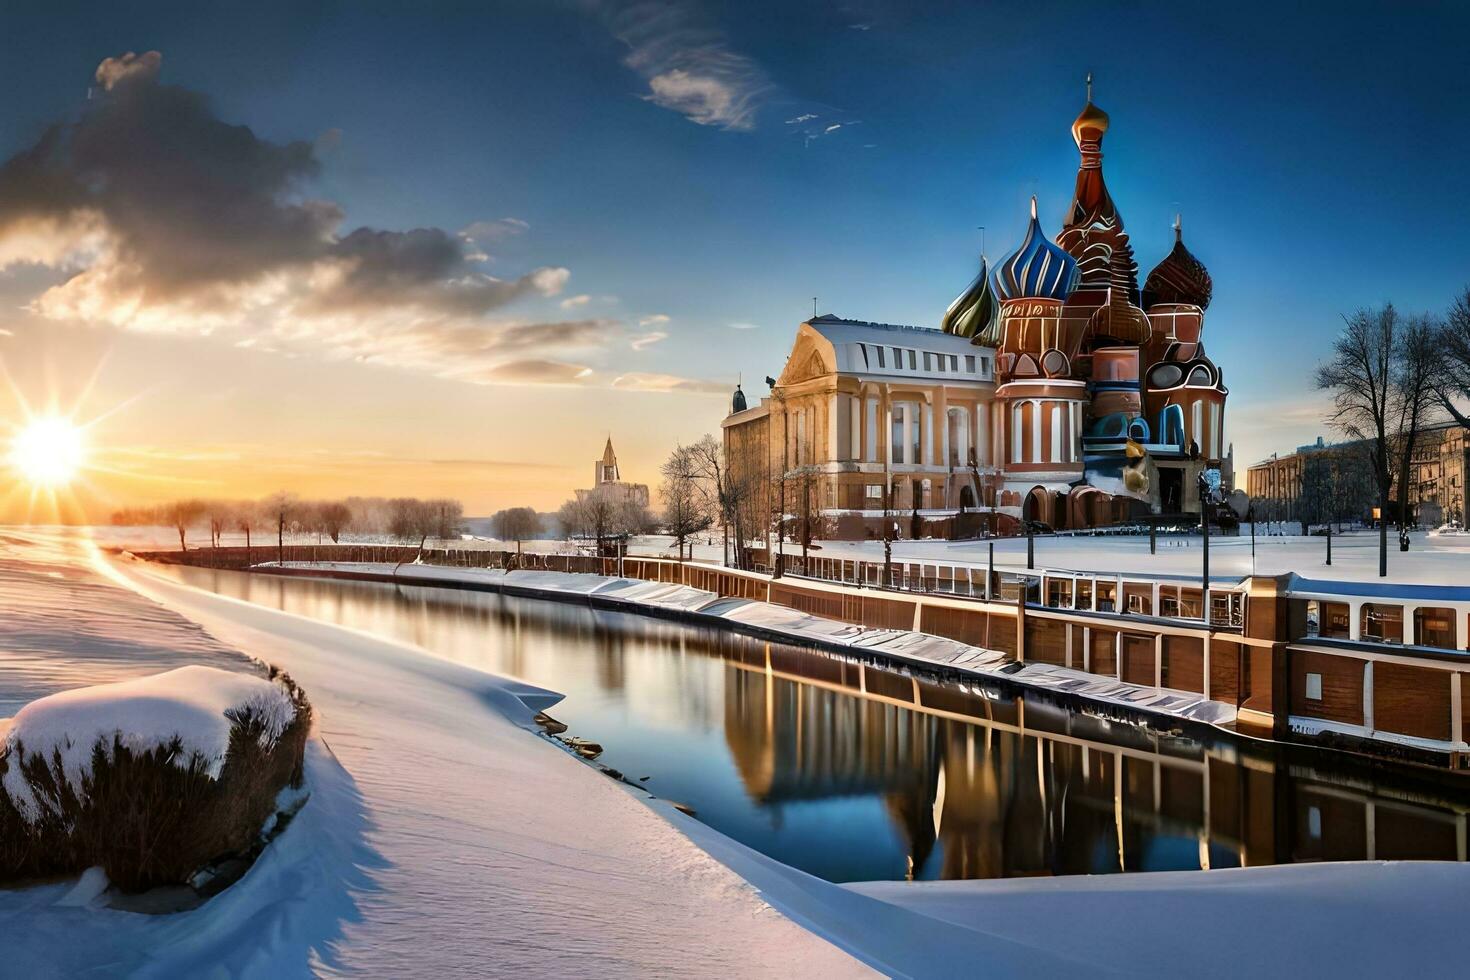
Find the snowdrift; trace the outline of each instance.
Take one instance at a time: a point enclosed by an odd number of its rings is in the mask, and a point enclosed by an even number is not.
[[[311,712],[303,692],[283,673],[265,677],[193,664],[149,677],[66,691],[31,702],[3,727],[4,741],[0,749],[0,881],[79,872],[100,865],[113,885],[126,892],[188,881],[209,864],[250,852],[282,789],[299,786]]]

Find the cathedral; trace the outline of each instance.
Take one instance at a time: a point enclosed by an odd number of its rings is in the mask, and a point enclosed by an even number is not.
[[[983,255],[975,279],[945,311],[938,329],[894,326],[820,315],[800,326],[791,354],[769,397],[752,408],[738,390],[723,429],[733,465],[763,467],[772,483],[799,466],[825,483],[822,511],[839,537],[871,535],[884,510],[910,513],[912,534],[959,534],[965,513],[985,512],[1003,533],[1025,520],[1056,529],[1094,527],[1150,515],[1198,515],[1202,487],[1216,489],[1231,483],[1232,454],[1224,437],[1226,389],[1220,369],[1204,354],[1203,321],[1213,293],[1210,274],[1187,248],[1176,216],[1173,248],[1139,285],[1138,267],[1122,217],[1104,181],[1102,144],[1110,117],[1092,102],[1090,78],[1087,103],[1071,127],[1080,158],[1073,199],[1055,239],[1043,230],[1034,197],[1025,239],[993,269]]]

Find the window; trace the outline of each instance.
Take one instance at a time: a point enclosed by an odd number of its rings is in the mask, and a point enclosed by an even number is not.
[[[982,374],[988,374],[990,370],[990,362],[988,357],[981,356],[980,360],[981,370]]]
[[[1124,584],[1124,595],[1127,612],[1137,615],[1152,615],[1152,587],[1144,584]]]
[[[1067,579],[1047,578],[1047,594],[1046,605],[1055,608],[1070,608],[1072,604],[1072,582]]]
[[[1324,602],[1321,605],[1321,617],[1319,631],[1321,636],[1327,638],[1348,638],[1350,634],[1350,607],[1347,603]]]
[[[976,372],[976,357],[972,355],[966,355],[965,360],[965,371],[972,374]]]
[[[902,349],[895,347],[892,350],[894,365],[895,369],[902,370],[903,364]]]
[[[923,367],[926,372],[934,370],[933,365],[933,355],[927,351],[923,353]]]
[[[1455,621],[1453,608],[1421,607],[1415,611],[1415,638],[1418,645],[1436,647],[1446,649],[1455,649]]]
[[[863,344],[858,344],[862,356],[865,368],[869,367],[869,359],[867,345]]]
[[[1382,642],[1403,643],[1403,607],[1396,605],[1365,603],[1362,608],[1361,638],[1365,640],[1374,640]]]
[[[905,453],[905,430],[909,412],[908,403],[897,403],[892,406],[891,413],[892,420],[890,446],[891,462],[895,464],[902,464],[906,462]]]
[[[870,484],[865,486],[865,497],[870,500],[877,501],[881,501],[883,493],[883,486],[880,484]]]
[[[1092,600],[1093,582],[1089,579],[1079,579],[1076,584],[1076,608],[1082,610],[1090,610],[1092,607]]]
[[[835,483],[828,483],[825,488],[826,509],[836,509],[838,505],[837,502],[837,487]]]
[[[910,370],[916,370],[916,351],[912,349],[907,350],[908,360],[908,366]]]
[[[1305,694],[1307,699],[1315,701],[1322,701],[1322,675],[1319,673],[1306,673]]]
[[[881,368],[886,368],[884,351],[882,347],[877,347],[876,350],[878,365]]]
[[[1322,833],[1322,817],[1320,808],[1316,806],[1310,806],[1308,809],[1308,831],[1310,836],[1314,839],[1321,839]]]
[[[1096,607],[1098,612],[1115,612],[1116,583],[1099,581],[1096,585]]]

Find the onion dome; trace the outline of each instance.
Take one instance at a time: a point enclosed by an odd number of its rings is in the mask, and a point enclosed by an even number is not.
[[[1065,300],[1075,288],[1078,274],[1077,262],[1066,250],[1054,244],[1042,230],[1038,221],[1036,198],[1031,197],[1031,218],[1026,237],[1021,246],[998,266],[996,274],[996,287],[1001,299],[1038,298]]]
[[[1145,309],[1161,304],[1190,304],[1205,310],[1212,299],[1212,280],[1206,268],[1182,243],[1182,224],[1177,215],[1174,226],[1176,239],[1172,250],[1148,275],[1143,290],[1143,304]]]
[[[1092,77],[1090,72],[1087,77],[1087,103],[1072,125],[1072,133],[1079,148],[1083,147],[1084,142],[1100,142],[1101,138],[1107,131],[1110,121],[1107,113],[1092,103]]]
[[[988,266],[982,255],[979,273],[965,291],[950,304],[941,321],[942,332],[973,339],[978,344],[997,319],[998,303],[991,285]]]
[[[746,410],[748,406],[746,397],[738,383],[732,397],[731,408],[731,414],[735,414]]]

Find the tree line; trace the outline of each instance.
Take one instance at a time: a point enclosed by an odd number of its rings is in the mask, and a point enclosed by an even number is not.
[[[170,526],[178,533],[181,550],[187,550],[187,535],[190,530],[208,529],[210,546],[219,547],[224,533],[242,532],[249,548],[257,535],[274,536],[278,547],[283,547],[286,535],[310,535],[337,543],[346,535],[415,542],[421,551],[427,541],[459,538],[464,530],[462,504],[453,499],[387,498],[351,497],[339,500],[306,501],[282,491],[257,500],[235,500],[192,498],[180,499],[153,506],[122,509],[110,515],[113,525]]]
[[[1317,387],[1332,394],[1333,408],[1326,421],[1359,444],[1367,465],[1380,514],[1379,576],[1387,576],[1387,526],[1393,513],[1400,530],[1400,548],[1407,551],[1411,474],[1414,456],[1427,429],[1439,422],[1451,420],[1470,427],[1470,411],[1465,407],[1470,398],[1470,291],[1467,287],[1444,314],[1402,314],[1391,304],[1356,311],[1344,318],[1344,328],[1334,342],[1328,358],[1317,370]]]

